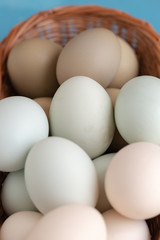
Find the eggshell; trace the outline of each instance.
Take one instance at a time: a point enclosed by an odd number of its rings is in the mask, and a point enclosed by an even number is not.
[[[100,212],[103,212],[111,208],[112,208],[106,196],[104,186],[104,180],[107,169],[110,162],[115,154],[113,153],[109,153],[111,154],[106,154],[94,159],[93,162],[96,169],[96,170],[98,177],[100,189],[99,192],[99,196],[98,201],[96,207]]]
[[[103,215],[107,228],[108,236],[108,240],[140,240],[144,239],[147,240],[151,240],[151,236],[146,222],[143,220],[135,220],[127,218],[123,216],[118,213],[113,209],[106,211]]]
[[[53,96],[59,85],[56,78],[56,68],[57,60],[62,48],[59,44],[53,42],[46,39],[38,38],[31,39],[26,39],[17,44],[10,52],[8,57],[7,66],[12,85],[19,94],[25,96],[32,98]]]
[[[112,159],[108,167],[105,177],[105,190],[109,201],[113,208],[118,212],[124,216],[134,219],[140,219],[140,220],[152,218],[160,214],[160,186],[159,188],[160,176],[159,172],[160,166],[160,147],[155,144],[147,142],[137,142],[128,145],[119,151]]]
[[[115,106],[116,99],[119,93],[120,89],[116,88],[108,88],[110,87],[106,88],[106,90],[108,94],[110,97],[113,107]]]
[[[160,145],[160,129],[159,125],[160,121],[160,79],[152,76],[141,76],[134,78],[126,83],[121,89],[117,97],[115,107],[115,119],[117,128],[119,132],[126,142],[131,143],[139,141],[146,141],[155,143]]]
[[[63,240],[95,240],[99,239],[103,240],[107,240],[107,229],[103,218],[101,214],[95,209],[91,207],[83,205],[74,205],[66,205],[53,210],[44,216],[39,222],[28,237],[25,240]]]
[[[120,63],[121,51],[119,42],[115,34],[111,31],[107,29],[103,28],[94,28],[92,29],[88,29],[78,34],[67,43],[61,52],[58,59],[57,66],[57,78],[60,85],[66,80],[74,76],[86,76],[92,78],[98,82],[104,87],[106,88],[109,84],[115,75],[118,69]]]
[[[117,126],[115,129],[115,132],[111,143],[106,152],[109,153],[117,152],[118,151],[122,148],[128,144],[122,137],[117,129]],[[110,97],[110,98],[114,109],[116,101],[116,100],[119,93],[120,89],[116,88],[108,88],[110,87],[106,88],[106,90]]]
[[[38,223],[42,216],[40,213],[32,211],[22,211],[13,214],[5,220],[5,221],[2,225],[0,231],[0,239],[3,240],[23,240],[29,235],[32,230],[36,225]]]
[[[51,97],[43,97],[39,98],[35,98],[34,101],[36,101],[43,109],[46,114],[46,115],[49,120],[49,112],[50,106],[52,99]]]
[[[92,79],[84,76],[76,76],[69,79],[62,84],[58,89],[55,94],[51,103],[49,116],[51,133],[52,135],[66,138],[76,143],[83,148],[92,159],[97,157],[103,154],[110,144],[112,140],[114,134],[115,126],[113,114],[113,109],[112,104],[110,98],[104,88],[98,83]]]
[[[118,38],[121,49],[121,57],[120,64],[118,70],[116,74],[109,85],[109,87],[114,88],[120,88],[128,81],[133,78],[137,76],[139,72],[139,64],[137,56],[130,44],[127,43],[123,38],[119,37]]]
[[[6,172],[10,172],[22,169],[24,165],[26,157],[31,147],[37,142],[47,137],[49,130],[48,121],[46,116],[42,108],[33,100],[26,97],[18,96],[12,96],[14,97],[9,97],[1,100],[0,103],[0,159],[1,157],[0,164],[0,170]]]
[[[31,200],[29,196],[25,185],[24,176],[24,171],[22,170],[14,172],[8,174],[2,186],[1,199],[3,207],[3,208],[8,215],[10,215],[16,212],[21,211],[32,211],[36,210],[36,208]]]
[[[57,207],[65,204],[76,203],[87,204],[85,205],[95,206],[97,202],[99,192],[98,185],[98,180],[95,168],[93,163],[85,151],[76,144],[66,139],[58,137],[50,137],[41,141],[33,146],[27,157],[25,167],[25,180],[27,189],[30,196],[33,202],[40,212],[45,213]]]

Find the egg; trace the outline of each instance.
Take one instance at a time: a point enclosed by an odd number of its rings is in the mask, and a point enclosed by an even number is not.
[[[7,67],[10,79],[13,86],[17,93],[24,96],[32,98],[41,97],[52,97],[57,89],[59,85],[56,78],[56,66],[58,57],[62,49],[62,47],[58,44],[49,40],[40,38],[35,38],[31,39],[27,39],[23,40],[13,47],[9,54],[7,63]]]
[[[60,85],[69,78],[76,76],[86,76],[91,78],[95,80],[101,84],[105,89],[114,77],[118,69],[120,63],[121,51],[120,45],[118,40],[115,34],[111,31],[107,29],[103,28],[93,28],[85,30],[78,34],[68,42],[62,50],[60,54],[58,59],[56,72],[57,74],[57,78]]]
[[[24,176],[24,172],[23,170],[19,170],[21,171],[12,172],[8,174],[2,186],[1,199],[3,207],[3,208],[7,214],[8,215],[10,215],[16,212],[23,211],[36,211],[36,208],[30,198],[27,191],[25,184]]]
[[[111,99],[111,101],[114,108],[116,100],[116,99],[119,93],[120,89],[116,88],[108,88],[110,87],[106,88],[106,90]]]
[[[160,145],[160,130],[159,126],[160,120],[160,79],[156,77],[150,76],[139,76],[132,79],[125,84],[121,89],[117,97],[115,107],[115,120],[117,128],[120,134],[126,142],[131,143],[139,141],[146,141],[155,143]]]
[[[35,98],[34,101],[36,101],[43,109],[46,114],[46,115],[49,121],[49,112],[50,106],[52,99],[51,97],[42,97],[40,98]]]
[[[8,217],[4,222],[1,227],[0,232],[0,239],[3,240],[24,240],[30,233],[35,227],[37,223],[38,223],[42,216],[40,213],[32,211],[22,211],[15,213]]]
[[[160,166],[160,148],[158,145],[148,142],[137,142],[128,145],[120,150],[112,159],[107,169],[104,182],[105,186],[105,191],[109,201],[112,207],[123,216],[133,219],[142,220],[152,218],[160,214],[160,186],[159,188],[160,176],[159,172]]]
[[[103,218],[101,214],[95,209],[85,205],[71,204],[69,205],[65,205],[57,208],[51,211],[42,218],[41,219],[27,238],[23,239],[26,240],[64,240],[95,240],[99,239],[103,240],[107,240],[107,229]]]
[[[1,100],[0,103],[0,158],[1,156],[0,163],[0,171],[9,172],[20,170],[24,167],[25,160],[28,153],[31,147],[37,142],[48,137],[49,128],[47,119],[46,115],[41,107],[36,102],[29,98],[21,96],[13,96]]]
[[[109,153],[117,152],[118,151],[122,148],[128,144],[122,137],[117,129],[117,126],[115,129],[115,132],[111,143],[106,152]],[[106,90],[110,97],[110,98],[114,109],[116,101],[116,100],[119,93],[120,89],[116,88],[108,88],[110,87],[106,88]]]
[[[91,206],[95,206],[97,202],[99,191],[98,180],[96,172],[94,165],[92,161],[85,151],[76,144],[71,141],[64,138],[56,137],[49,137],[41,141],[34,145],[28,154],[26,161],[25,168],[25,181],[28,192],[30,197],[37,208],[41,212],[45,214],[49,211],[59,206],[66,204],[76,203],[85,204]]]
[[[139,70],[139,65],[138,58],[132,47],[131,47],[129,43],[122,38],[121,37],[117,37],[119,41],[121,49],[121,58],[119,67],[116,74],[109,85],[110,88],[121,88],[126,82],[135,77],[138,76]]]
[[[108,236],[108,240],[140,240],[144,239],[147,240],[151,240],[151,237],[146,221],[142,220],[135,220],[127,218],[121,215],[113,209],[112,209],[103,213],[103,215],[107,228]]]
[[[110,144],[113,138],[115,127],[112,104],[109,96],[103,87],[93,79],[83,76],[76,76],[71,78],[66,81],[59,87],[54,96],[51,103],[49,117],[51,134],[54,136],[58,136],[66,138],[76,143],[87,152],[87,153],[92,159],[97,157],[103,154]]]
[[[98,175],[99,185],[99,196],[98,201],[96,207],[100,212],[102,212],[106,211],[112,207],[109,202],[105,193],[104,182],[105,175],[109,164],[115,154],[116,153],[111,153],[109,154],[105,154],[99,157],[94,159],[93,162],[96,169],[97,175]]]

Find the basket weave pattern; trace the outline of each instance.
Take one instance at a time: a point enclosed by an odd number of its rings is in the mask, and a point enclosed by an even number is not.
[[[86,29],[96,27],[104,27],[111,30],[129,43],[136,52],[139,62],[140,68],[139,75],[152,75],[160,78],[160,36],[155,31],[150,24],[145,21],[135,18],[126,13],[118,10],[105,8],[100,6],[92,5],[85,5],[81,6],[70,6],[54,8],[50,10],[37,13],[27,20],[15,26],[4,40],[0,44],[0,99],[9,96],[16,95],[10,83],[7,71],[6,64],[7,58],[10,51],[17,43],[24,39],[37,37],[44,38],[57,42],[63,46],[72,38],[80,32]],[[160,216],[147,221],[153,240],[160,240]],[[5,215],[0,203],[0,224],[4,221]],[[0,172],[0,180],[1,186],[5,178],[6,173]]]

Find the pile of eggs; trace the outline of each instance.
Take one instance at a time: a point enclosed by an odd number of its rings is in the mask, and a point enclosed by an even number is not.
[[[35,38],[21,41],[11,51],[8,58],[7,65],[10,80],[18,95],[0,100],[0,171],[9,172],[2,186],[1,199],[4,211],[9,216],[2,225],[0,231],[0,240],[65,240],[122,240],[135,239],[133,240],[151,239],[146,220],[154,217],[160,214],[160,111],[160,79],[152,76],[138,76],[139,71],[138,60],[134,51],[129,44],[109,30],[102,28],[94,28],[83,31],[71,39],[63,48],[58,44],[48,40]]]

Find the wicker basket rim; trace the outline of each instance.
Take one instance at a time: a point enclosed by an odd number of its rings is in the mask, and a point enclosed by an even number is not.
[[[150,23],[143,19],[141,19],[131,14],[119,9],[114,8],[110,8],[99,5],[91,4],[84,4],[82,5],[72,5],[60,6],[54,7],[48,10],[43,10],[32,15],[25,20],[21,22],[16,24],[9,32],[7,36],[3,38],[0,42],[0,45],[4,46],[3,45],[12,34],[15,33],[19,35],[22,31],[21,28],[25,26],[30,25],[30,29],[31,28],[38,23],[40,23],[54,14],[56,16],[63,16],[68,13],[72,11],[74,15],[75,10],[79,14],[92,14],[96,13],[97,16],[102,16],[107,14],[109,16],[110,14],[121,15],[126,17],[132,21],[134,20],[136,23],[147,27],[154,34],[157,39],[160,39],[160,35],[158,34],[154,28]]]
[[[3,73],[3,64],[10,49],[15,45],[17,40],[21,34],[25,29],[29,30],[34,26],[39,23],[44,22],[42,21],[49,19],[54,17],[52,16],[60,17],[68,14],[69,13],[73,13],[73,15],[78,14],[86,14],[91,15],[96,14],[96,16],[108,16],[118,15],[118,16],[123,18],[126,17],[128,22],[136,24],[144,30],[148,31],[152,35],[152,39],[154,39],[155,43],[160,42],[160,36],[155,30],[151,24],[146,21],[139,18],[135,17],[128,13],[124,11],[113,8],[108,8],[100,5],[90,4],[85,4],[83,5],[73,5],[59,6],[52,8],[51,9],[38,12],[27,19],[17,24],[11,29],[9,33],[0,43],[0,57],[2,64],[0,64],[0,70],[1,76]],[[160,44],[158,44],[158,45],[160,49]],[[5,44],[5,50],[3,47]],[[1,77],[0,75],[0,79],[1,81]]]

